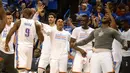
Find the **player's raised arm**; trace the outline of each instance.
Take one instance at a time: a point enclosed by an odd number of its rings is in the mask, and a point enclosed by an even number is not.
[[[5,26],[6,22],[6,14],[2,4],[2,0],[0,0],[0,21],[1,19],[0,24],[0,33],[1,33]]]

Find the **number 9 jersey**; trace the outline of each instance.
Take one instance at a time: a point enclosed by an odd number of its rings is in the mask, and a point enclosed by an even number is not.
[[[21,44],[28,45],[32,46],[33,45],[33,41],[36,36],[36,32],[35,21],[33,19],[29,19],[21,18],[21,25],[19,26],[18,33],[18,45],[23,45]]]
[[[17,55],[16,53],[17,61],[17,65],[16,63],[17,67],[18,68],[26,68],[24,69],[30,70],[31,68],[32,59],[33,47],[33,41],[36,35],[36,31],[35,22],[33,19],[29,19],[21,18],[21,23],[18,29],[18,34],[17,38],[18,36],[17,44],[18,42],[17,51]]]

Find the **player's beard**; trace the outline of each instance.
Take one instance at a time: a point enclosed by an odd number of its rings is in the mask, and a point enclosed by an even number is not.
[[[102,24],[110,24],[110,21],[105,19],[102,19]]]

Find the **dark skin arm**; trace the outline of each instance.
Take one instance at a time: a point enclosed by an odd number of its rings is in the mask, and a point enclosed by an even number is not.
[[[6,24],[6,14],[4,9],[2,5],[2,1],[0,0],[0,21],[1,19],[0,26],[0,35],[3,30]]]
[[[80,52],[81,53],[83,57],[87,57],[86,56],[87,53],[83,50],[80,48],[76,46],[74,46],[74,44],[76,41],[76,39],[72,38],[71,37],[70,44],[71,48],[72,48]]]
[[[21,21],[17,21],[11,29],[6,38],[5,49],[6,53],[7,52],[9,51],[9,47],[8,44],[11,38],[11,37],[14,33],[15,32],[17,31],[20,25]]]
[[[129,49],[130,47],[130,41],[127,41],[128,47]]]
[[[40,48],[40,44],[44,41],[44,37],[42,33],[41,25],[36,22],[35,24],[36,28],[36,32],[39,40],[38,47],[39,48]]]

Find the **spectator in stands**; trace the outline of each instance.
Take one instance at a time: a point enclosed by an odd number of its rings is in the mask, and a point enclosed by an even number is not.
[[[26,3],[22,3],[21,6],[21,11],[25,9],[26,7]]]
[[[20,12],[19,11],[15,11],[14,16],[14,22],[18,21],[19,19],[20,21]]]
[[[86,3],[86,7],[87,11],[92,12],[92,6],[93,5],[89,4],[89,0],[83,0],[84,3]]]
[[[96,1],[96,5],[94,6],[93,7],[93,11],[96,11],[96,8],[99,6],[103,8],[103,3],[100,1]]]
[[[72,22],[72,20],[73,19],[69,18],[65,21],[64,30],[65,30],[69,32],[70,32],[71,35],[72,31],[75,27]]]
[[[40,21],[40,22],[44,23],[48,22],[46,20],[46,12],[44,8],[45,8],[45,4],[41,1],[38,1],[37,6],[37,11],[34,15],[35,19]]]
[[[90,16],[90,12],[91,11],[87,10],[87,4],[85,3],[81,3],[81,8],[78,13],[78,15],[86,15]]]
[[[130,9],[128,5],[125,6],[126,9],[126,13],[130,13]]]
[[[81,9],[79,11],[76,15],[77,17],[75,18],[79,21],[77,26],[80,26],[80,20],[82,15],[87,15],[89,18],[91,14],[90,11],[87,10],[87,4],[85,3],[81,3]]]
[[[27,7],[30,8],[35,8],[36,6],[36,0],[27,0],[30,2],[27,3]]]
[[[96,8],[96,12],[94,14],[95,18],[94,18],[96,22],[97,22],[99,27],[100,27],[102,23],[101,22],[102,19],[104,15],[102,12],[102,7],[101,6],[97,6]]]
[[[119,21],[126,19],[127,19],[129,24],[130,24],[130,12],[128,12],[127,8],[126,10],[126,5],[124,4],[119,4],[118,8],[116,9],[118,10],[117,13],[119,16],[117,19]]]
[[[111,12],[113,17],[116,19],[118,18],[118,16],[114,11],[115,8],[113,8],[117,6],[114,6],[112,2],[107,2],[106,4],[107,4]],[[107,8],[105,4],[105,11],[105,13]]]

